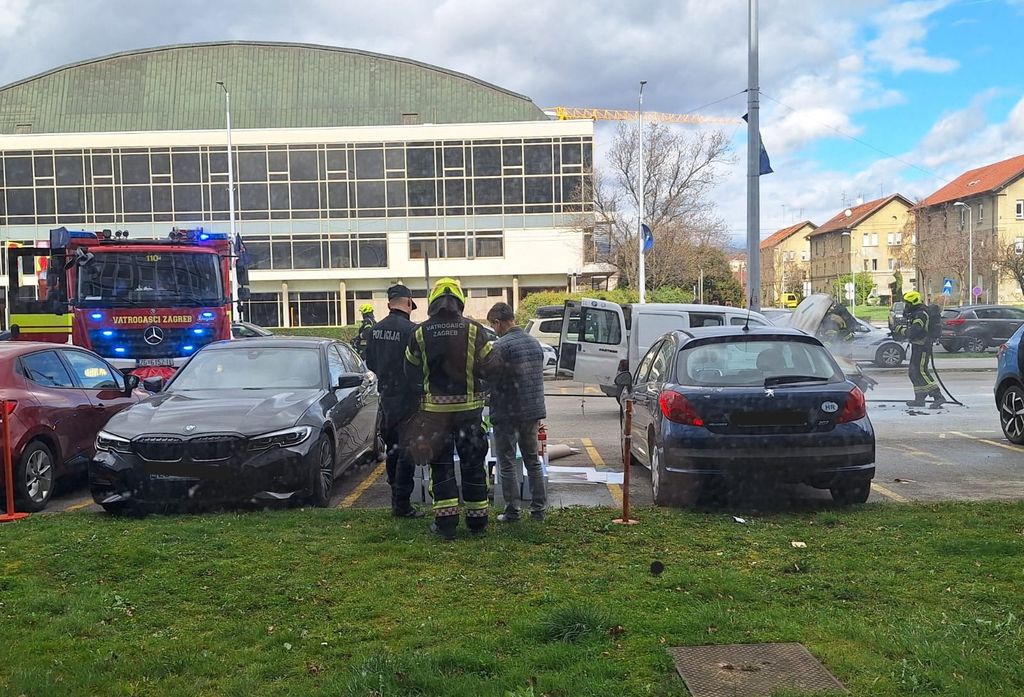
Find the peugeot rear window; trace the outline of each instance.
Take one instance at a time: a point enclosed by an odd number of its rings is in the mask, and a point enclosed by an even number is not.
[[[767,384],[799,384],[803,382],[841,382],[845,379],[826,349],[817,344],[781,339],[767,339],[708,343],[682,349],[677,361],[677,383],[690,386],[763,386]]]

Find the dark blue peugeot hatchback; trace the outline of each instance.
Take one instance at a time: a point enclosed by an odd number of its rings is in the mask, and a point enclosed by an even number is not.
[[[670,332],[654,343],[633,374],[621,373],[615,382],[628,388],[627,396],[633,400],[632,455],[650,468],[656,505],[689,505],[696,502],[705,484],[722,477],[755,478],[776,482],[802,483],[829,490],[836,503],[860,503],[867,500],[875,470],[875,439],[862,391],[848,380],[819,340],[796,330],[781,328],[718,327]]]

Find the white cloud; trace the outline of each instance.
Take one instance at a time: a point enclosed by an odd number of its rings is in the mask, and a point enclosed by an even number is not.
[[[868,43],[868,51],[873,61],[890,69],[896,73],[915,71],[942,73],[950,72],[959,67],[958,61],[948,58],[933,56],[921,45],[927,37],[926,21],[930,16],[948,6],[952,0],[929,0],[918,2],[906,2],[895,5],[878,14],[875,22],[879,30],[878,37]]]
[[[29,5],[29,0],[0,0],[0,39],[7,39],[16,36],[24,23]]]

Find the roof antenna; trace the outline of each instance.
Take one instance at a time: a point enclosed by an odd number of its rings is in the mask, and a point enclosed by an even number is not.
[[[747,309],[747,313],[745,323],[743,327],[743,332],[749,332],[750,328],[749,323],[751,311],[750,307],[753,300],[753,296],[751,295],[748,301]]]

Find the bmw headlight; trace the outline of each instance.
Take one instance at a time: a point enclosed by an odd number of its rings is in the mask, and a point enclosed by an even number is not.
[[[131,453],[130,440],[128,439],[102,430],[97,433],[95,444],[96,451],[111,451],[125,453]]]
[[[299,426],[252,437],[249,440],[249,450],[256,450],[265,449],[273,447],[290,447],[299,444],[308,439],[314,429],[308,426]]]

